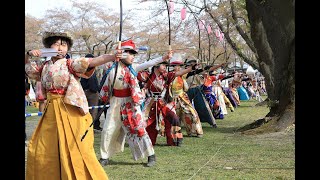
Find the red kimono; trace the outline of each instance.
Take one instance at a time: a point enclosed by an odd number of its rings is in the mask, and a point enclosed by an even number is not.
[[[181,131],[181,127],[180,123],[179,118],[176,114],[175,110],[175,106],[174,102],[169,102],[164,98],[166,93],[167,85],[172,81],[174,74],[173,72],[169,72],[168,75],[169,83],[166,79],[164,75],[157,76],[155,73],[151,73],[144,88],[146,89],[146,99],[145,104],[143,110],[147,123],[147,127],[146,129],[148,133],[153,145],[156,143],[156,139],[159,133],[163,136],[166,136],[167,141],[167,145],[172,146],[180,146],[182,142],[183,138]]]

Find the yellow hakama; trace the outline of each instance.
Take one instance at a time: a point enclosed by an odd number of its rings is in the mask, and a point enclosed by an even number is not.
[[[91,127],[82,142],[81,138],[92,122],[91,114],[81,115],[77,107],[63,103],[64,96],[62,95],[48,93],[46,107],[37,127],[34,132],[29,142],[28,148],[26,178],[28,180],[107,180],[108,178],[106,173],[98,161],[94,149],[94,135],[93,130]]]

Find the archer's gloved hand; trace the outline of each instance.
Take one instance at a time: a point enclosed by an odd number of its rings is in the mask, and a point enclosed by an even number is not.
[[[204,67],[204,70],[208,70],[213,66],[208,65]]]
[[[196,70],[197,68],[197,64],[196,64],[192,66],[192,70]]]

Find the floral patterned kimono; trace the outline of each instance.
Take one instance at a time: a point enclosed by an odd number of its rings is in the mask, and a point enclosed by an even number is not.
[[[224,98],[225,94],[224,94],[223,90],[219,84],[219,80],[213,82],[212,90],[213,92],[216,96],[219,102],[219,103],[221,110],[221,111],[223,114],[224,115],[228,114],[226,106],[226,103]]]
[[[180,118],[181,122],[185,125],[188,136],[195,135],[199,136],[203,135],[202,125],[200,121],[200,119],[197,112],[192,105],[184,88],[186,82],[185,81],[181,76],[177,76],[173,81],[170,86],[170,92],[169,92],[173,98],[176,105],[176,112],[177,114]]]
[[[165,136],[167,141],[167,145],[172,146],[179,146],[183,140],[183,136],[181,132],[181,124],[179,118],[176,114],[174,102],[166,102],[164,97],[166,92],[167,84],[168,83],[165,79],[163,74],[158,76],[152,72],[147,81],[146,88],[145,86],[147,96],[145,101],[145,105],[143,109],[144,118],[147,123],[147,131],[151,139],[153,145],[155,145],[159,132],[161,136]],[[169,72],[168,76],[173,76],[173,72]]]
[[[217,80],[224,78],[225,76],[221,74],[219,74],[215,76],[209,76],[205,77],[203,87],[202,85],[202,89],[205,95],[206,99],[208,102],[210,106],[214,116],[217,119],[223,119],[224,117],[224,115],[221,109],[219,100],[218,99],[216,95],[213,91],[212,87],[212,83]]]
[[[67,59],[60,59],[54,62],[50,59],[41,65],[31,61],[25,65],[25,70],[30,79],[41,80],[42,87],[47,100],[43,114],[29,142],[28,147],[26,174],[26,180],[41,180],[74,179],[108,179],[107,175],[98,161],[93,147],[94,141],[93,128],[88,129],[93,120],[88,110],[88,103],[77,75],[82,75],[84,78],[86,73],[89,77],[94,71],[94,67],[91,71],[87,71],[90,58],[80,58],[75,60]],[[88,128],[86,136],[82,138]]]
[[[109,69],[109,73],[100,92],[103,101],[109,101],[110,105],[107,112],[101,135],[101,144],[100,148],[101,158],[106,159],[110,158],[116,153],[125,151],[124,150],[125,139],[128,142],[134,161],[154,154],[154,149],[149,136],[146,130],[146,124],[142,117],[141,109],[141,105],[144,100],[144,98],[138,83],[137,77],[137,72],[138,72],[163,61],[161,57],[139,64],[134,64],[127,66],[120,61],[117,66],[112,62],[106,64],[106,68]],[[116,78],[113,85],[113,83],[116,68],[118,68]]]
[[[235,101],[238,107],[239,105],[240,107],[241,102],[240,101],[239,95],[236,87],[232,82],[230,85],[230,90],[231,94]]]

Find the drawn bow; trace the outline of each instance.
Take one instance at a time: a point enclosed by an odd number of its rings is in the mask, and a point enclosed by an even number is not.
[[[123,17],[122,19],[123,14],[122,7],[122,0],[120,0],[120,26],[119,35],[118,46],[118,50],[122,49],[121,48],[122,31]],[[119,58],[115,58],[117,59],[113,62],[115,66],[115,73],[112,84],[110,88],[111,89],[110,92],[109,97],[111,97],[113,93],[113,89],[116,78],[117,77],[118,65],[120,59]],[[89,128],[92,127],[95,122],[95,121],[99,120],[100,115],[101,115],[104,110],[104,108],[100,108],[98,112],[96,117],[90,125],[88,129],[85,132],[81,139],[81,141],[83,140],[88,132]],[[102,78],[100,84],[100,85],[98,90],[99,94],[105,82],[107,77],[107,73],[105,73]],[[107,101],[106,100],[103,107],[105,107],[107,103]]]

